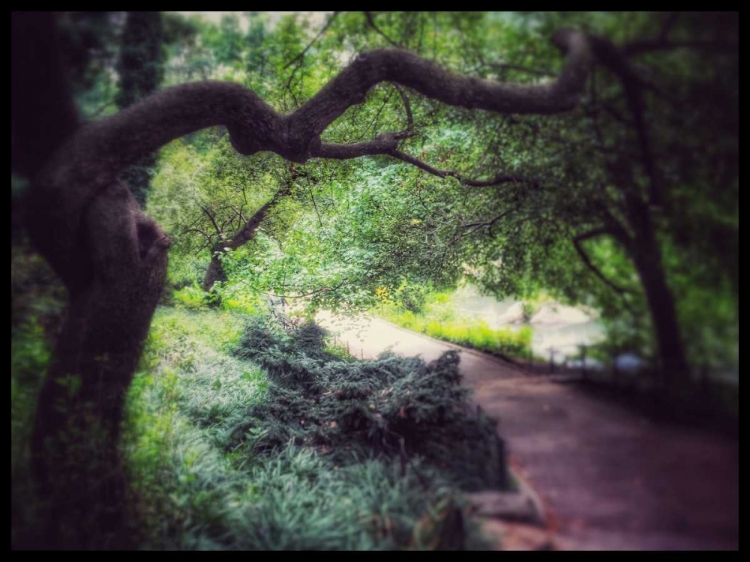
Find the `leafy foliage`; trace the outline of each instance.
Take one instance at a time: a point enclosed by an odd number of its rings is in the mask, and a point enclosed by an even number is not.
[[[649,201],[649,175],[625,90],[616,76],[597,67],[579,108],[558,116],[496,115],[449,107],[388,84],[378,85],[325,131],[323,142],[356,143],[386,131],[411,131],[399,149],[434,166],[469,177],[490,178],[499,172],[521,176],[526,180],[487,188],[469,188],[450,175],[440,178],[386,156],[293,165],[272,154],[238,156],[223,128],[210,128],[171,143],[158,154],[147,210],[173,239],[167,298],[176,309],[159,311],[141,369],[132,388],[125,448],[134,482],[135,510],[144,520],[150,546],[165,548],[384,548],[432,546],[447,530],[455,487],[500,486],[501,454],[488,418],[468,411],[452,355],[432,365],[387,356],[372,362],[354,362],[310,326],[291,336],[257,319],[245,332],[243,315],[256,314],[267,297],[297,302],[304,313],[323,307],[343,311],[373,308],[404,327],[481,349],[526,355],[532,333],[497,331],[451,314],[444,297],[466,279],[499,298],[512,295],[525,299],[527,317],[542,295],[597,308],[608,331],[607,354],[632,351],[650,360],[658,354],[653,319],[633,251],[608,233],[580,243],[600,276],[585,263],[572,241],[615,220],[630,235],[637,224],[628,213],[627,197]],[[465,12],[343,12],[324,16],[248,12],[228,15],[220,21],[163,13],[163,50],[146,41],[154,62],[164,51],[162,87],[198,80],[229,80],[247,86],[282,113],[299,108],[362,50],[398,45],[455,70],[483,78],[538,85],[558,73],[564,61],[548,39],[560,26],[577,28],[618,43],[667,35],[671,42],[710,45],[711,49],[659,49],[634,59],[647,84],[643,99],[656,171],[666,189],[662,205],[645,205],[660,263],[675,304],[690,363],[699,369],[738,373],[739,353],[739,119],[738,18],[735,13]],[[34,400],[60,319],[64,292],[39,256],[28,252],[15,210],[12,219],[12,540],[23,542],[35,519],[26,448]],[[145,84],[129,90],[125,69],[115,63],[127,37],[125,13],[63,12],[60,19],[62,51],[80,111],[89,120],[113,114],[116,99],[127,103],[157,86],[160,62],[149,66]],[[228,251],[225,243],[281,188],[289,188],[247,245]],[[229,278],[206,296],[199,288],[210,259],[218,254]],[[613,167],[633,177],[625,188],[613,179]],[[220,299],[222,310],[206,310]]]
[[[617,293],[593,274],[576,252],[572,239],[602,225],[603,210],[624,222],[622,194],[607,175],[614,158],[627,158],[644,192],[638,140],[628,122],[628,108],[618,79],[598,69],[581,106],[569,114],[554,116],[508,116],[477,113],[432,102],[407,91],[416,134],[402,142],[400,149],[437,167],[476,177],[490,177],[498,172],[523,176],[527,182],[480,189],[464,187],[451,177],[439,178],[384,156],[346,161],[311,161],[294,172],[276,156],[261,155],[248,160],[232,153],[225,137],[214,131],[196,134],[163,150],[151,211],[178,241],[169,276],[176,282],[199,282],[215,247],[242,226],[239,212],[248,216],[292,177],[289,197],[264,222],[252,242],[223,256],[229,278],[224,288],[257,296],[265,293],[301,298],[310,309],[360,310],[377,304],[376,290],[402,291],[430,283],[442,291],[468,279],[499,297],[514,295],[526,300],[544,291],[559,300],[598,308],[614,345],[647,356],[655,354],[654,329],[638,271],[622,245],[607,235],[582,243],[593,265],[625,291]],[[330,14],[330,25],[300,58],[296,58],[324,24],[313,24],[302,14],[289,14],[272,23],[267,13],[229,16],[219,26],[199,19],[185,20],[203,40],[199,44],[185,40],[168,71],[172,84],[197,76],[242,82],[282,110],[292,110],[315,93],[359,51],[398,44],[457,70],[488,78],[536,84],[557,72],[563,62],[548,39],[558,27],[577,27],[619,43],[657,35],[669,15],[641,13],[371,13],[373,26],[362,12]],[[651,216],[692,363],[735,364],[737,278],[736,137],[731,115],[738,103],[735,58],[729,53],[676,49],[644,55],[642,59],[658,89],[645,93],[658,170],[669,187],[669,205]],[[324,141],[346,143],[368,140],[379,132],[402,130],[407,125],[403,98],[393,86],[382,84],[368,93],[365,103],[351,109],[327,129]],[[670,33],[673,40],[713,41],[722,28],[732,35],[731,16],[681,14]],[[417,315],[422,297],[415,294],[400,299]],[[721,177],[721,196],[713,198],[713,177]],[[215,226],[202,208],[214,215]]]

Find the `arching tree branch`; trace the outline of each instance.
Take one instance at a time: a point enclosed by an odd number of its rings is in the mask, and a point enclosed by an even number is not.
[[[459,75],[409,52],[392,49],[380,49],[361,54],[298,110],[282,116],[253,92],[237,84],[209,81],[187,84],[164,89],[113,116],[80,128],[51,159],[30,193],[29,203],[41,220],[35,221],[35,242],[64,280],[69,283],[87,270],[80,266],[86,262],[76,233],[86,206],[98,191],[113,181],[120,170],[178,137],[213,125],[226,125],[234,148],[244,155],[270,150],[293,162],[304,162],[321,149],[320,134],[349,107],[362,102],[370,88],[384,80],[396,83],[448,104],[503,113],[557,113],[574,108],[583,89],[592,58],[589,40],[583,33],[562,29],[554,34],[553,43],[570,57],[561,75],[554,83],[533,86],[509,84]]]

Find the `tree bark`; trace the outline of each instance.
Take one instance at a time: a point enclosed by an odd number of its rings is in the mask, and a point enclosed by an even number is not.
[[[53,548],[81,548],[122,546],[125,534],[121,524],[125,489],[117,449],[124,402],[166,275],[168,240],[154,223],[143,215],[138,204],[124,185],[116,183],[102,191],[89,208],[82,242],[90,249],[94,274],[89,285],[70,289],[66,317],[44,385],[39,395],[31,447],[33,472],[43,494],[50,499],[51,509],[48,517],[47,546]]]
[[[668,285],[661,261],[661,257],[658,248],[641,248],[633,253],[633,259],[645,292],[658,344],[664,381],[668,388],[676,389],[682,384],[687,390],[692,384],[691,375],[680,330],[674,298]]]
[[[680,329],[674,297],[667,281],[658,240],[655,233],[647,204],[633,193],[628,192],[625,199],[629,222],[634,235],[627,245],[628,251],[635,266],[644,290],[658,345],[663,380],[668,389],[676,391],[686,390],[691,387],[691,374]]]

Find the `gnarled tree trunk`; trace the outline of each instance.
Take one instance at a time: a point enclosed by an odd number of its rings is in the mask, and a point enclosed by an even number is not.
[[[122,525],[125,487],[117,449],[124,401],[166,276],[168,240],[153,222],[142,215],[138,204],[124,185],[114,182],[99,194],[88,209],[83,240],[90,250],[92,275],[87,284],[69,287],[69,302],[64,323],[55,348],[53,360],[38,399],[34,431],[31,444],[32,466],[35,478],[51,505],[47,531],[48,548],[95,548],[126,546],[127,533]]]

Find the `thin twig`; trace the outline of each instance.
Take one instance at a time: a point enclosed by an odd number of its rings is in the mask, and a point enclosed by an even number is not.
[[[327,21],[323,27],[308,45],[296,56],[286,64],[282,69],[285,70],[297,61],[303,58],[307,52],[313,45],[325,32],[330,26],[336,17],[340,12],[335,11]]]
[[[389,42],[392,46],[399,48],[404,48],[400,44],[394,41],[389,37],[375,24],[374,19],[371,12],[365,11],[364,13],[366,17],[368,24],[379,34]]]

